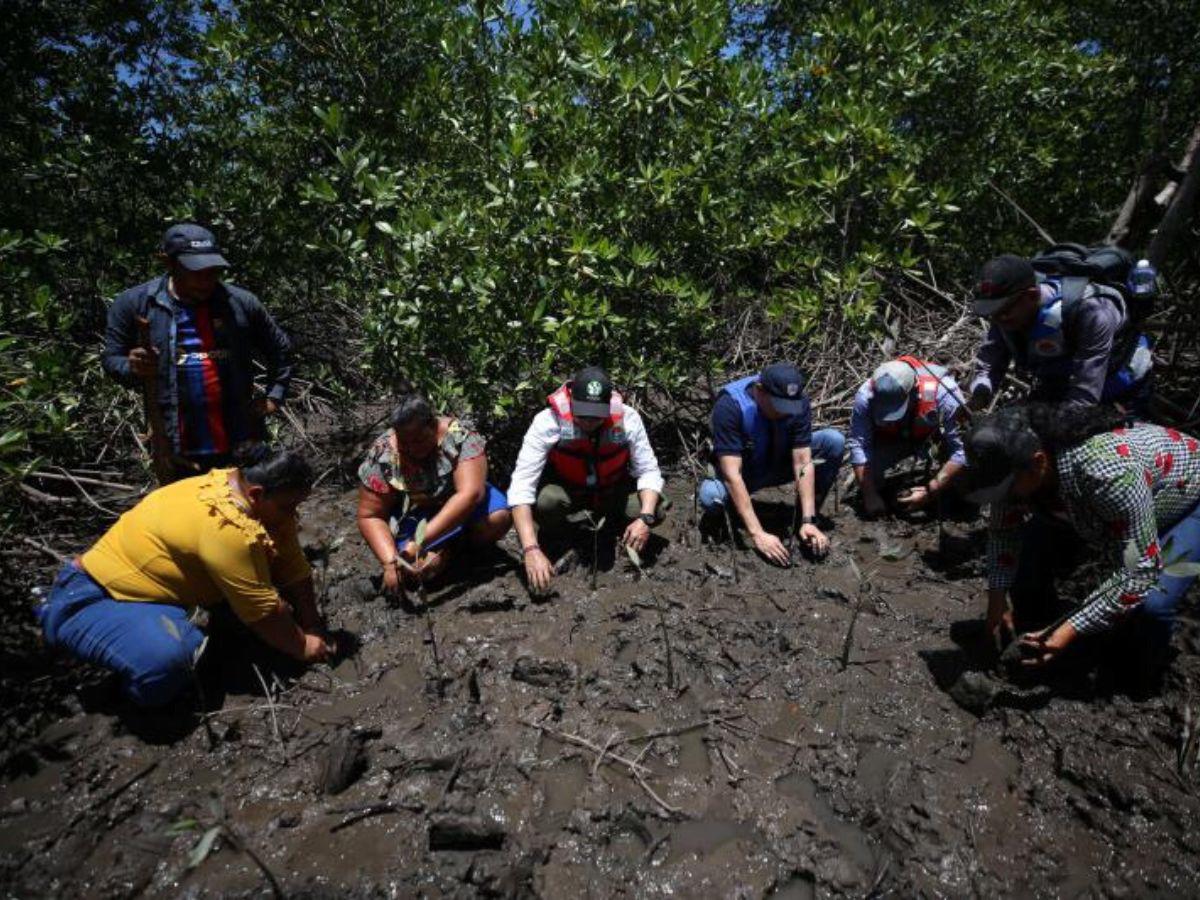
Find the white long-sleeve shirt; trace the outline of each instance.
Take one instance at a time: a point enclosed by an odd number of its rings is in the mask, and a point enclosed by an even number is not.
[[[551,409],[544,409],[536,415],[525,435],[514,470],[507,497],[508,506],[533,505],[536,500],[538,485],[550,452],[560,439],[560,428]],[[635,409],[624,406],[622,425],[628,439],[630,454],[629,468],[631,477],[635,479],[637,490],[653,490],[662,495],[664,480],[641,417]]]

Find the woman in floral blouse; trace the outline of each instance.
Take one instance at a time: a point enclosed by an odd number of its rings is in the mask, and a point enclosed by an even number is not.
[[[403,395],[392,415],[391,427],[375,441],[359,470],[360,486],[357,516],[359,529],[383,568],[385,589],[392,593],[416,582],[418,576],[429,581],[445,569],[453,541],[463,535],[474,545],[495,544],[508,530],[512,521],[503,492],[487,482],[487,464],[484,438],[453,417],[436,417],[428,400],[416,392]],[[422,519],[427,520],[423,552],[419,561],[414,532]]]
[[[1001,410],[977,421],[966,442],[970,499],[991,505],[988,557],[988,632],[1012,631],[1014,611],[1020,627],[1044,623],[1055,611],[1046,607],[1055,543],[1044,539],[1053,523],[1071,528],[1111,571],[1078,608],[1057,625],[1021,636],[1025,664],[1036,667],[1053,660],[1079,636],[1103,633],[1127,622],[1134,625],[1150,664],[1160,669],[1166,658],[1176,610],[1193,578],[1200,548],[1200,441],[1176,430],[1143,423],[1125,425],[1119,413],[1107,408],[1031,404]],[[1015,610],[1008,610],[1010,588]]]

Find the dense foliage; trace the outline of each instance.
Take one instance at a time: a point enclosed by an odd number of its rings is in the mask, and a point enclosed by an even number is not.
[[[1032,249],[1038,237],[994,189],[1002,189],[1059,237],[1100,238],[1147,153],[1178,154],[1200,104],[1200,13],[1195,3],[1013,0],[740,3],[723,0],[546,0],[527,2],[212,0],[13,0],[0,33],[0,170],[8,174],[0,205],[0,462],[11,477],[40,457],[93,458],[105,441],[128,441],[130,401],[101,379],[96,359],[106,300],[155,272],[154,245],[167,221],[186,216],[214,225],[235,264],[234,280],[258,292],[300,341],[305,376],[333,390],[409,376],[446,401],[492,416],[529,404],[556,376],[585,360],[607,363],[625,384],[677,386],[719,370],[735,323],[744,312],[763,317],[797,355],[834,319],[866,330],[878,327],[878,301],[898,273],[935,267],[953,279],[998,248]]]

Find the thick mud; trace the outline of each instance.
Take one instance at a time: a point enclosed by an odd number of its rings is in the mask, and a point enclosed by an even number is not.
[[[0,803],[0,883],[11,896],[541,896],[649,896],[740,897],[1195,894],[1200,883],[1200,802],[1194,770],[1179,770],[1177,756],[1200,633],[1189,616],[1175,645],[1181,650],[1162,696],[1135,702],[1092,677],[1052,691],[958,682],[961,672],[991,665],[970,634],[981,612],[981,523],[863,523],[844,507],[831,509],[833,549],[827,560],[779,570],[725,541],[702,544],[683,496],[646,555],[644,578],[623,555],[601,554],[597,590],[591,591],[587,535],[549,598],[529,598],[509,553],[473,558],[466,578],[432,591],[427,614],[379,598],[353,519],[353,495],[326,492],[307,506],[304,536],[332,624],[357,637],[357,651],[333,666],[299,672],[271,659],[219,620],[199,676],[212,714],[135,715],[112,698],[111,683],[74,666],[75,683],[87,684],[47,728],[7,749]],[[780,493],[765,500],[780,528],[792,514]]]

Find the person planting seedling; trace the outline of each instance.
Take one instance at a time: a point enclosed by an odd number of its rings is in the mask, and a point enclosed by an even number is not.
[[[1017,636],[1022,667],[1035,670],[1066,656],[1077,644],[1108,634],[1136,678],[1135,688],[1153,689],[1164,671],[1178,608],[1200,565],[1200,442],[1195,437],[1150,423],[1127,424],[1122,414],[1108,407],[1083,407],[1071,404],[1031,404],[1001,410],[978,420],[966,437],[968,500],[991,504],[987,567],[988,579],[987,633],[1002,638]],[[1052,565],[1054,558],[1080,539],[1103,559],[1110,572],[1076,610],[1055,620],[1060,608],[1053,588]]]
[[[548,589],[554,576],[553,565],[539,542],[541,538],[562,539],[570,521],[586,517],[593,526],[604,521],[625,523],[620,542],[640,552],[645,548],[652,528],[660,522],[666,506],[663,496],[664,480],[640,415],[614,391],[608,375],[598,367],[586,367],[548,397],[548,407],[537,414],[525,435],[507,496],[520,542],[530,589],[540,593]]]
[[[944,460],[935,477],[896,498],[898,505],[905,511],[920,509],[936,501],[960,474],[965,464],[959,421],[960,415],[965,414],[964,400],[953,377],[944,367],[909,356],[902,356],[881,365],[857,391],[852,408],[848,442],[849,462],[861,492],[864,513],[870,516],[882,514],[886,508],[881,490],[888,469],[911,457],[930,459],[930,444],[936,440]]]
[[[437,416],[428,400],[418,392],[403,393],[391,417],[390,428],[374,442],[359,470],[360,484],[357,515],[358,528],[382,567],[384,591],[394,594],[420,580],[430,581],[445,571],[462,540],[477,547],[494,545],[510,528],[511,520],[504,494],[488,482],[485,439],[455,417]],[[423,543],[414,539],[419,522],[426,521]]]
[[[803,391],[803,376],[794,365],[779,362],[764,369],[761,374],[748,376],[725,385],[718,393],[712,415],[713,447],[713,471],[699,486],[699,503],[707,517],[720,518],[731,504],[749,533],[756,550],[771,563],[789,566],[791,557],[783,541],[763,527],[755,511],[750,495],[765,487],[794,484],[800,516],[798,534],[805,547],[817,555],[826,554],[830,540],[817,525],[817,510],[838,476],[845,439],[835,428],[812,431],[810,404]]]
[[[193,682],[193,665],[206,637],[188,618],[189,607],[227,604],[237,618],[266,645],[305,663],[324,662],[337,652],[317,606],[311,571],[297,538],[297,510],[312,490],[313,472],[305,460],[292,452],[270,452],[259,445],[236,466],[185,479],[152,492],[118,520],[88,552],[62,566],[47,600],[35,610],[48,644],[116,672],[126,695],[138,706],[163,706]]]

